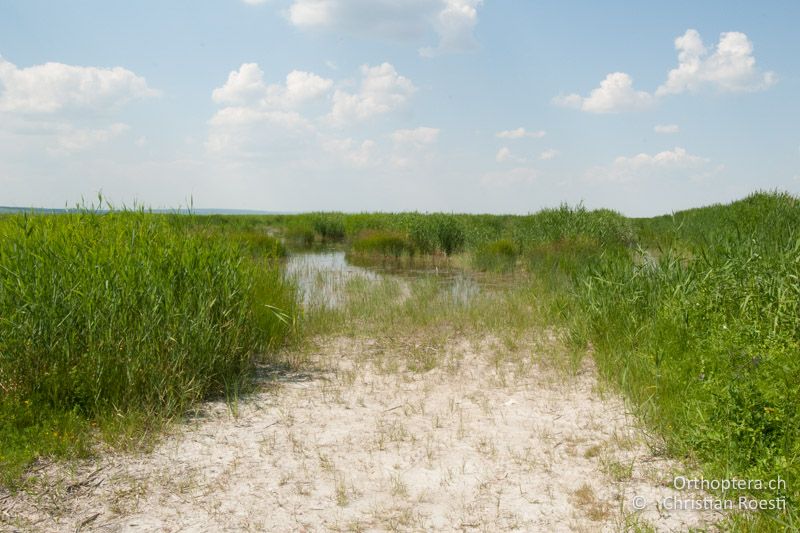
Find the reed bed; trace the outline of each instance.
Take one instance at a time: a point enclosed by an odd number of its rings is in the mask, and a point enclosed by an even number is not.
[[[279,249],[263,239],[227,237],[191,230],[190,218],[137,212],[100,212],[87,210],[58,215],[15,215],[0,218],[0,464],[6,481],[38,457],[86,454],[97,428],[110,433],[145,431],[145,427],[179,415],[204,398],[234,394],[243,386],[256,358],[274,349],[288,333],[294,306],[294,289],[284,281],[278,264],[272,257]]]
[[[784,480],[783,486],[747,493],[726,495],[769,499],[786,498],[787,510],[766,510],[754,518],[737,517],[733,529],[760,531],[798,528],[796,505],[800,499],[800,411],[800,216],[800,201],[786,194],[759,193],[727,206],[714,206],[658,219],[639,221],[641,238],[650,245],[628,254],[608,254],[586,271],[574,270],[574,302],[581,318],[572,323],[578,337],[594,344],[596,360],[608,379],[619,386],[649,425],[663,436],[671,454],[694,459],[708,479]]]

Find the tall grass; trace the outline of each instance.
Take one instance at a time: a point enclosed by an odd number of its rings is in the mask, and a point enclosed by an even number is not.
[[[519,256],[519,252],[516,245],[510,239],[501,239],[478,245],[472,255],[472,263],[475,268],[482,271],[492,271],[507,272],[513,270]]]
[[[572,323],[580,338],[590,340],[595,348],[595,358],[606,377],[620,386],[647,422],[665,438],[672,454],[697,460],[708,478],[784,479],[787,489],[748,494],[760,498],[787,498],[788,512],[763,512],[752,523],[740,518],[735,528],[748,527],[757,531],[797,527],[796,506],[800,497],[800,299],[800,202],[785,194],[758,194],[728,206],[715,206],[639,223],[643,240],[651,247],[632,254],[605,254],[601,260],[579,262],[572,270],[575,300],[581,319]]]
[[[531,215],[478,215],[435,213],[427,214],[413,212],[401,213],[315,213],[295,215],[275,215],[263,217],[263,223],[281,229],[288,241],[296,243],[339,242],[351,243],[366,231],[386,231],[400,234],[409,241],[416,253],[424,255],[439,254],[451,255],[466,251],[473,251],[479,245],[503,239],[511,240],[520,251],[538,244],[579,237],[591,238],[603,244],[616,243],[631,244],[636,239],[633,224],[618,213],[607,210],[590,211],[580,206],[574,208],[564,205],[555,209],[547,209]],[[224,224],[258,224],[254,219],[237,222],[226,220]]]
[[[396,260],[402,257],[407,256],[413,257],[415,253],[415,248],[403,234],[397,232],[382,230],[364,230],[353,242],[351,246],[351,253],[362,256],[377,256],[383,258],[393,258]]]
[[[132,420],[162,419],[178,415],[201,399],[239,389],[257,355],[274,348],[287,333],[286,319],[274,309],[293,310],[295,294],[283,280],[277,263],[262,252],[255,260],[254,249],[270,246],[264,239],[225,238],[189,229],[187,218],[136,212],[84,213],[30,216],[18,215],[0,219],[0,389],[0,463],[8,481],[35,457],[85,452],[91,426],[120,418]]]

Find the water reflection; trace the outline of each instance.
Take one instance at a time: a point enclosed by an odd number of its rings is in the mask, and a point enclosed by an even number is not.
[[[298,287],[304,307],[320,306],[329,307],[337,307],[343,303],[345,285],[350,279],[361,278],[370,281],[377,281],[381,279],[380,275],[370,270],[349,264],[343,251],[300,253],[290,255],[287,262],[287,275],[294,279]]]
[[[480,292],[480,287],[477,281],[472,278],[459,274],[450,278],[448,282],[448,293],[451,299],[456,303],[460,305],[468,305]]]
[[[441,284],[445,296],[460,305],[469,305],[480,292],[481,287],[475,279],[458,270],[435,267],[431,268],[398,268],[394,266],[374,266],[364,267],[351,264],[343,251],[297,253],[290,255],[287,264],[287,275],[293,278],[298,286],[303,304],[306,308],[318,306],[333,308],[343,304],[346,293],[345,289],[348,282],[358,279],[368,282],[378,282],[385,279],[390,279],[403,283],[410,279],[426,279]]]

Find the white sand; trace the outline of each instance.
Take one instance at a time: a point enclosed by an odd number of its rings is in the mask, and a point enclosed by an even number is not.
[[[718,516],[689,511],[658,512],[652,503],[676,492],[668,486],[681,465],[655,456],[618,397],[597,393],[596,376],[589,357],[577,376],[527,362],[547,356],[548,343],[523,343],[512,357],[497,339],[451,339],[437,347],[362,339],[322,338],[311,359],[318,371],[280,377],[282,382],[242,401],[236,418],[224,403],[206,404],[203,417],[186,424],[174,435],[164,439],[152,454],[110,455],[71,466],[51,465],[39,473],[46,481],[30,491],[0,500],[0,528],[41,531],[369,531],[621,531],[643,522],[666,532],[711,524]],[[428,373],[403,370],[411,351],[417,359],[427,352],[439,365]],[[637,495],[647,499],[648,507],[639,514],[630,504]]]

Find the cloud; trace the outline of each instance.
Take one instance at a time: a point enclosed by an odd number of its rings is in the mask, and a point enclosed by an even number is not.
[[[269,123],[287,130],[294,130],[299,131],[306,130],[310,131],[314,129],[311,123],[301,115],[294,111],[256,109],[243,106],[232,106],[221,109],[213,116],[209,122],[210,125],[218,127],[233,127],[246,126],[259,123]]]
[[[538,177],[538,173],[535,169],[528,167],[517,167],[510,170],[488,172],[481,177],[481,184],[488,187],[506,187],[516,185],[529,185],[535,183]]]
[[[511,152],[509,148],[505,147],[501,147],[498,151],[495,158],[497,162],[504,162],[508,161],[511,157]]]
[[[236,71],[231,72],[225,84],[213,91],[212,98],[215,103],[233,105],[254,105],[266,108],[292,108],[320,97],[327,93],[333,86],[333,81],[308,72],[294,70],[287,75],[285,85],[276,84],[266,85],[263,78],[263,72],[256,63],[245,63]]]
[[[209,134],[205,146],[212,153],[251,158],[272,155],[279,152],[287,154],[291,152],[296,153],[314,141],[317,135],[316,129],[311,122],[296,111],[267,109],[239,106],[231,106],[218,110],[209,121]]]
[[[256,63],[246,63],[241,65],[239,69],[230,73],[226,82],[223,86],[213,90],[212,96],[213,101],[217,103],[230,104],[239,104],[257,101],[266,94],[267,88],[263,80],[263,72]]]
[[[205,145],[209,153],[243,161],[269,157],[275,166],[280,164],[297,171],[325,160],[318,156],[328,154],[350,167],[362,168],[388,161],[389,153],[377,156],[378,146],[373,140],[358,141],[341,135],[331,136],[330,127],[340,128],[388,113],[403,106],[417,90],[412,82],[399,74],[389,62],[374,66],[365,65],[360,68],[361,79],[353,90],[353,82],[343,81],[334,92],[334,82],[313,73],[295,70],[287,75],[284,83],[268,84],[260,67],[255,63],[245,63],[229,74],[224,84],[212,91],[211,99],[221,106],[208,121],[209,129]],[[391,134],[395,156],[411,162],[416,160],[416,153],[438,141],[439,129],[430,127],[420,127],[413,129],[398,129]],[[328,114],[309,114],[321,110],[308,105],[323,98],[330,106]]]
[[[537,138],[541,138],[545,136],[546,132],[544,130],[540,130],[531,132],[527,132],[524,127],[520,127],[513,130],[500,131],[494,135],[498,138],[511,139],[517,139],[527,137]]]
[[[435,48],[427,47],[421,48],[419,52],[424,57],[432,57],[445,53],[468,51],[477,48],[477,42],[474,36],[474,29],[478,21],[477,8],[482,4],[483,0],[445,0],[443,9],[439,12],[434,25],[440,39],[439,45]]]
[[[634,169],[645,167],[658,166],[690,166],[707,163],[708,159],[689,154],[684,148],[677,147],[670,151],[663,151],[651,156],[645,153],[641,153],[631,157],[621,156],[615,159],[615,166],[621,166]]]
[[[611,165],[603,167],[595,167],[587,173],[587,178],[592,181],[619,182],[630,182],[655,179],[665,179],[686,178],[697,180],[709,177],[723,170],[725,166],[719,165],[713,166],[709,159],[688,153],[684,148],[677,147],[672,150],[663,151],[652,155],[643,152],[633,156],[621,156],[616,158]]]
[[[477,10],[484,0],[293,0],[286,13],[288,20],[295,26],[305,29],[321,29],[338,32],[345,32],[406,41],[418,41],[433,29],[439,37],[438,46],[421,48],[420,54],[426,56],[465,51],[475,48],[476,44],[473,32],[478,20]]]
[[[439,141],[440,129],[431,127],[420,127],[413,129],[403,129],[395,130],[391,135],[394,144],[392,153],[389,161],[395,168],[407,170],[417,169],[422,165],[431,163],[435,158],[436,154],[432,147]]]
[[[679,126],[675,124],[659,124],[654,127],[654,132],[662,134],[677,134],[680,130]]]
[[[364,120],[387,113],[404,105],[417,90],[410,80],[398,74],[393,66],[387,62],[373,68],[365,64],[361,68],[362,79],[358,92],[354,94],[341,90],[336,90],[333,96],[333,107],[329,116],[329,121],[335,125],[342,125],[352,122]]]
[[[106,128],[94,129],[77,129],[70,127],[66,127],[57,135],[56,142],[56,147],[49,149],[51,153],[69,154],[80,151],[86,150],[100,144],[106,143],[128,131],[130,129],[128,125],[123,123],[116,123]]]
[[[495,158],[496,162],[500,163],[513,162],[518,164],[526,162],[526,158],[517,156],[513,154],[511,150],[507,147],[503,146],[497,151]]]
[[[539,158],[541,160],[551,160],[556,158],[560,153],[558,150],[552,149],[546,149],[540,153]]]
[[[293,25],[305,29],[323,29],[386,37],[402,40],[419,39],[429,27],[437,11],[443,2],[439,0],[293,0],[287,14],[289,20]]]
[[[778,81],[774,72],[761,73],[756,67],[756,61],[753,55],[753,46],[746,34],[739,32],[725,32],[720,35],[720,39],[713,52],[709,54],[698,32],[690,28],[681,36],[675,39],[675,47],[678,52],[679,65],[668,73],[667,81],[657,89],[656,95],[678,94],[688,91],[695,91],[708,87],[724,92],[749,92],[763,90],[773,85]]]
[[[633,88],[633,80],[628,74],[621,72],[616,72],[607,75],[597,88],[591,91],[590,95],[582,98],[579,94],[560,95],[554,98],[553,102],[557,105],[573,108],[592,113],[615,113],[625,111],[646,109],[654,103],[654,97],[649,93],[642,91],[638,91]]]
[[[350,166],[363,167],[376,160],[372,153],[376,145],[372,140],[358,144],[351,138],[335,139],[324,133],[329,126],[339,128],[387,113],[404,105],[416,90],[411,81],[397,73],[392,65],[387,63],[372,67],[365,65],[361,67],[361,80],[353,93],[343,87],[332,92],[334,82],[313,73],[295,70],[287,75],[284,83],[266,84],[264,74],[257,63],[245,63],[229,74],[224,84],[211,92],[212,100],[221,106],[208,122],[209,130],[206,147],[211,153],[248,159],[268,157],[282,159],[288,164],[291,160],[289,152],[299,161],[310,161],[321,152],[333,154]],[[405,144],[412,148],[436,141],[439,129],[422,127],[416,129],[398,130],[392,135],[396,145]],[[311,103],[323,99],[327,94],[330,110],[326,115],[309,116]],[[347,87],[347,81],[340,86]]]
[[[243,63],[238,70],[230,72],[225,83],[212,91],[212,101],[223,106],[209,120],[209,135],[205,144],[208,150],[215,153],[248,157],[260,157],[270,153],[272,157],[279,151],[296,153],[317,139],[317,130],[313,122],[302,114],[303,106],[324,97],[333,88],[333,81],[309,72],[294,70],[287,74],[283,84],[267,84],[264,80],[264,74],[257,63]]]
[[[392,139],[396,145],[400,145],[416,147],[421,147],[437,143],[440,132],[439,128],[423,127],[419,127],[415,129],[401,129],[397,130],[392,133]]]
[[[0,135],[5,135],[15,150],[54,155],[67,155],[91,149],[107,143],[129,131],[129,126],[121,122],[113,122],[108,117],[125,104],[133,100],[155,97],[161,94],[148,86],[145,79],[122,67],[105,68],[76,66],[53,62],[20,68],[0,56]]]
[[[593,113],[612,113],[647,109],[666,95],[698,91],[704,88],[715,89],[720,92],[752,92],[767,89],[778,81],[774,72],[761,73],[756,67],[752,43],[743,32],[723,32],[713,53],[709,54],[697,30],[689,29],[681,36],[675,39],[675,47],[678,52],[678,66],[668,73],[666,82],[651,93],[633,89],[633,79],[625,72],[610,73],[586,98],[576,94],[559,95],[552,99],[554,104]]]
[[[145,79],[122,67],[104,68],[76,66],[52,62],[20,69],[0,56],[0,112],[39,114],[51,114],[66,110],[97,111],[115,108],[132,100],[157,96],[159,93],[148,86]]]
[[[376,146],[375,142],[371,140],[365,140],[359,144],[350,137],[345,139],[334,139],[323,142],[323,150],[334,155],[344,162],[351,166],[358,168],[363,168],[378,163],[374,158],[373,153]]]

